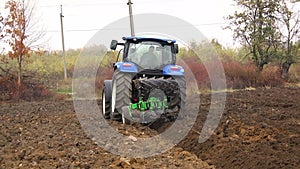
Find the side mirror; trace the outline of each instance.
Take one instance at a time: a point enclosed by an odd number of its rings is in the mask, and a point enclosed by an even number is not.
[[[176,54],[180,53],[179,52],[179,49],[178,44],[174,44],[174,49]]]
[[[116,50],[118,43],[118,41],[116,40],[112,40],[111,42],[110,49],[112,50]]]

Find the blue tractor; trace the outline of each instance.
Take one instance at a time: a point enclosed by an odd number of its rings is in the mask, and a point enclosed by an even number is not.
[[[160,118],[176,119],[180,111],[184,107],[186,94],[186,83],[184,75],[185,74],[184,69],[180,66],[176,65],[176,55],[178,52],[178,45],[175,40],[141,37],[124,37],[122,43],[115,40],[112,41],[110,47],[112,50],[116,50],[118,45],[124,47],[121,50],[123,54],[122,61],[113,64],[114,73],[112,79],[113,80],[105,80],[102,95],[102,110],[104,118],[121,121],[127,124],[133,121],[141,123],[150,123]],[[118,59],[119,57],[121,52],[119,52]]]

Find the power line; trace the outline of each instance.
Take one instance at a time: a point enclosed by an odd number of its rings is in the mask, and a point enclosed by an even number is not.
[[[84,32],[101,31],[118,30],[124,30],[129,28],[126,27],[122,27],[124,28],[118,27],[120,28],[100,28],[84,29],[77,29],[69,30],[65,30],[65,32]],[[192,26],[196,27],[209,26],[220,25],[224,25],[228,23],[222,22],[219,23],[208,23],[192,25]],[[163,26],[161,27],[169,28],[180,29],[188,27],[190,27],[190,25],[173,25],[168,26]],[[58,30],[48,30],[50,31],[45,31],[48,32],[61,32]],[[146,27],[149,28],[151,27]],[[145,26],[144,28],[146,28]]]
[[[84,3],[78,4],[64,4],[64,7],[75,7],[90,6],[105,6],[120,5],[124,5],[116,2],[103,2],[101,3],[88,3],[82,4]],[[56,7],[55,8],[59,6],[60,5],[41,5],[38,7],[45,8],[52,8]]]
[[[97,29],[80,29],[74,30],[76,29],[72,30],[66,30],[63,32],[90,32],[94,31],[107,30],[123,30],[127,28],[123,28],[109,29],[99,29],[95,28]],[[58,30],[51,30],[47,31],[44,32],[52,32],[56,33],[57,32],[61,32]]]
[[[88,3],[77,3],[69,4],[71,3],[61,4],[65,7],[74,7],[91,6],[109,6],[116,5],[123,6],[124,4],[124,2],[122,1],[117,1],[113,2],[112,1],[108,2],[98,2],[94,3],[96,2]],[[141,1],[141,0],[137,2],[134,3],[138,5],[144,4],[148,4],[153,3],[153,0],[145,0]],[[57,7],[60,5],[56,5],[52,4],[50,5],[41,5],[38,7],[46,8]],[[173,0],[172,3],[176,2],[180,2],[180,4],[182,0]],[[162,3],[161,0],[160,3]],[[126,1],[125,3],[127,3]]]

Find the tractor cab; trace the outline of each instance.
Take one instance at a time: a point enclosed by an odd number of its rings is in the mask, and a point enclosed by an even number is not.
[[[176,55],[178,52],[178,46],[175,40],[161,39],[153,38],[131,37],[124,37],[123,39],[126,43],[119,43],[114,39],[111,44],[111,49],[115,50],[117,45],[124,45],[123,57],[122,62],[131,62],[135,64],[139,69],[163,69],[167,65],[175,65],[176,61]]]

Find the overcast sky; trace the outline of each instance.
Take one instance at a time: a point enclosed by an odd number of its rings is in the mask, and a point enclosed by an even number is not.
[[[47,48],[52,50],[61,49],[60,17],[60,5],[64,6],[63,7],[65,38],[66,49],[82,48],[86,43],[98,30],[111,23],[121,18],[128,16],[128,7],[126,4],[129,0],[47,0],[36,0],[37,14],[40,22],[47,34],[48,43]],[[153,0],[132,0],[133,4],[133,14],[152,13],[158,13],[171,15],[177,17],[186,21],[197,27],[208,39],[216,38],[225,46],[233,46],[232,34],[231,31],[222,29],[227,25],[224,17],[234,13],[235,8],[233,0]],[[2,7],[5,0],[1,0]],[[127,35],[131,35],[129,31]]]
[[[62,49],[60,26],[60,5],[62,5],[64,18],[63,18],[65,38],[65,43],[66,49],[82,48],[93,35],[102,28],[115,21],[124,17],[128,17],[128,8],[127,4],[128,0],[29,0],[35,2],[36,10],[36,16],[43,29],[38,28],[47,33],[45,39],[48,40],[46,48],[52,50]],[[236,9],[236,7],[233,0],[132,0],[133,4],[133,14],[153,13],[166,14],[174,16],[184,20],[192,24],[209,39],[215,38],[223,45],[227,47],[231,47],[237,44],[233,40],[231,31],[222,29],[229,24],[227,22],[224,18],[229,15],[233,14]],[[0,10],[3,10],[6,0],[0,0]],[[296,7],[299,11],[300,7],[300,3],[299,2]],[[131,35],[129,31],[125,36]]]

